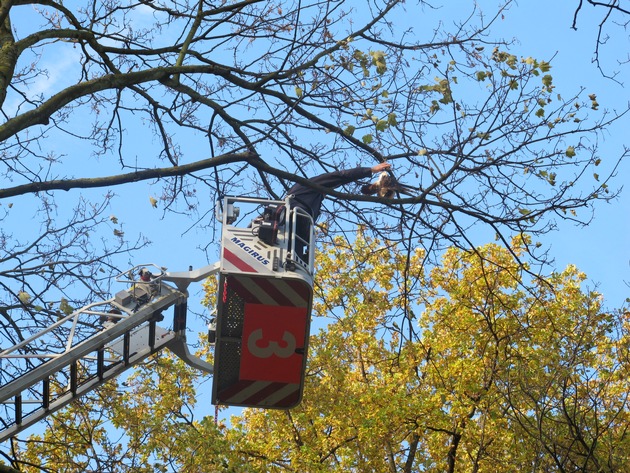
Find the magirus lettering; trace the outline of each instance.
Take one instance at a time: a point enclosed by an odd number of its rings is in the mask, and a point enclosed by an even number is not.
[[[252,248],[238,238],[236,237],[232,237],[231,240],[234,243],[244,251],[261,263],[265,265],[269,265],[269,260],[264,257],[257,252],[254,248]]]

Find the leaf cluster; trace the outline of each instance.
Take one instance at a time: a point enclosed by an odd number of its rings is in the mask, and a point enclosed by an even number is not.
[[[51,418],[49,430],[14,446],[15,461],[27,472],[46,462],[46,471],[83,471],[105,467],[110,471],[235,471],[246,472],[423,471],[562,472],[566,471],[623,472],[630,464],[626,434],[630,421],[628,394],[630,323],[627,311],[606,312],[601,295],[584,288],[585,275],[573,266],[533,280],[507,249],[493,243],[468,251],[452,248],[444,254],[440,265],[428,270],[421,249],[408,258],[400,249],[359,231],[353,243],[337,238],[318,255],[318,273],[304,397],[300,406],[289,411],[246,409],[227,424],[216,423],[207,408],[195,409],[196,400],[208,387],[197,374],[170,355],[163,353],[119,382],[110,384]],[[511,252],[524,255],[527,237],[513,240]],[[207,290],[217,292],[214,281]]]

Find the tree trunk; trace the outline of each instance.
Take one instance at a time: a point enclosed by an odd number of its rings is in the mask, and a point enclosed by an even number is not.
[[[8,87],[13,77],[15,67],[17,60],[17,52],[15,46],[15,39],[13,35],[9,14],[12,2],[12,0],[2,0],[0,4],[0,107],[4,104]]]

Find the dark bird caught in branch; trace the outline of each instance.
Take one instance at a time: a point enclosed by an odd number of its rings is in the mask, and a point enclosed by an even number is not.
[[[379,176],[376,182],[362,186],[361,189],[361,193],[368,195],[377,195],[384,198],[392,198],[395,193],[399,193],[409,195],[415,195],[414,188],[398,182],[392,175],[387,172],[382,172]]]

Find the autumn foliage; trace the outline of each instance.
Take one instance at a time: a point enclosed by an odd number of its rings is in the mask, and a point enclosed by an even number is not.
[[[45,471],[85,471],[106,464],[109,471],[264,472],[622,472],[630,467],[628,387],[628,320],[623,311],[606,312],[600,295],[585,288],[585,275],[573,266],[544,278],[533,280],[513,256],[522,254],[527,238],[514,239],[511,250],[492,243],[470,251],[448,249],[438,267],[425,269],[423,251],[403,255],[395,247],[359,232],[354,243],[337,237],[320,251],[306,389],[301,406],[289,411],[247,410],[215,425],[213,408],[195,405],[196,398],[210,388],[206,379],[163,353],[118,385],[111,385],[53,418],[49,431],[18,446],[17,460],[47,467]],[[24,471],[39,471],[40,467],[20,465]]]
[[[331,322],[311,339],[309,382],[301,408],[287,413],[249,411],[237,423],[243,432],[244,451],[257,452],[258,471],[436,471],[506,472],[523,471],[624,471],[630,463],[625,432],[628,426],[627,383],[628,324],[623,317],[602,311],[600,294],[581,290],[585,275],[572,266],[543,280],[527,281],[507,250],[493,244],[468,252],[452,249],[443,256],[442,265],[425,274],[421,252],[407,259],[381,242],[359,236],[353,247],[339,239],[325,249],[320,261],[319,301],[314,314]],[[519,254],[523,249],[517,240],[512,249]]]

